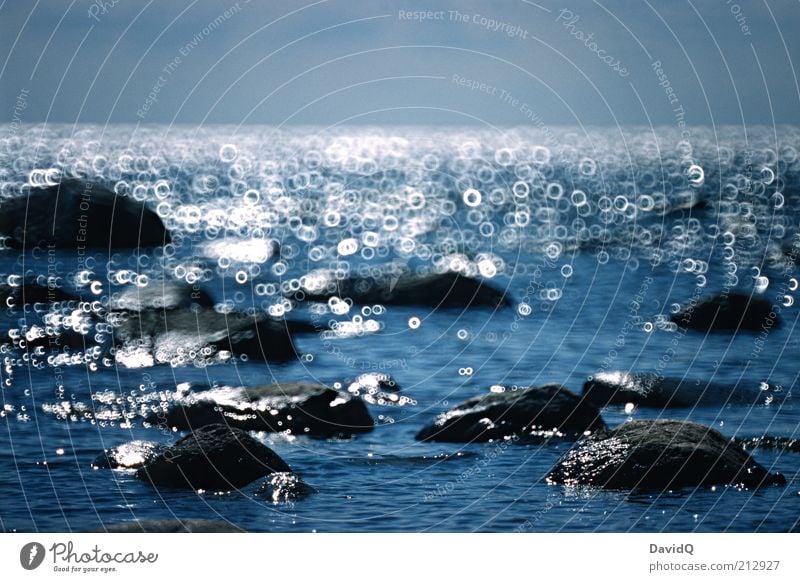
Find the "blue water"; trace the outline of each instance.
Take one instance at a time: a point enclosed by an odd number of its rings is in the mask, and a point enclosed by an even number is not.
[[[241,360],[132,367],[147,362],[77,353],[53,361],[2,347],[2,424],[0,432],[0,529],[4,531],[86,531],[127,520],[171,517],[225,519],[249,531],[728,531],[749,532],[797,530],[800,516],[800,454],[755,450],[756,460],[787,477],[788,485],[751,491],[722,487],[661,494],[574,489],[545,484],[543,477],[569,445],[417,443],[413,435],[440,412],[495,385],[510,387],[559,382],[578,392],[586,378],[601,371],[630,370],[720,382],[758,395],[761,382],[773,386],[754,407],[735,404],[670,410],[607,408],[602,413],[609,426],[634,418],[687,418],[716,428],[727,436],[799,436],[800,412],[796,397],[798,338],[795,269],[780,252],[798,230],[799,174],[796,127],[772,132],[695,129],[691,145],[670,129],[502,131],[352,128],[279,130],[268,128],[33,127],[0,143],[0,197],[25,195],[21,185],[63,174],[94,178],[158,209],[175,240],[165,250],[96,254],[94,262],[69,251],[36,255],[0,250],[0,275],[58,274],[66,287],[87,292],[95,282],[100,306],[127,281],[198,278],[222,309],[284,312],[327,329],[331,320],[353,324],[373,319],[377,332],[298,335],[299,361],[277,364]],[[104,449],[136,438],[171,443],[180,435],[144,427],[135,405],[168,396],[183,382],[229,386],[308,380],[345,385],[367,370],[391,374],[411,402],[403,406],[368,405],[377,425],[374,432],[343,441],[258,434],[319,492],[298,503],[275,505],[253,495],[258,483],[225,495],[153,488],[124,471],[92,470],[89,463]],[[283,302],[279,290],[314,268],[367,274],[394,261],[423,272],[455,268],[508,290],[515,303],[509,310],[387,307],[334,314],[325,306]],[[682,334],[666,321],[676,305],[729,288],[761,293],[775,302],[783,325],[766,333]],[[44,313],[0,313],[4,337],[42,322]],[[86,404],[97,413],[60,419],[51,405]],[[692,196],[709,201],[707,209],[688,209]]]

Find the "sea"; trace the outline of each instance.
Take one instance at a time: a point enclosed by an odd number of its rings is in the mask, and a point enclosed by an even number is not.
[[[787,478],[787,485],[752,490],[725,485],[668,491],[608,490],[547,484],[545,475],[573,443],[420,443],[414,435],[443,411],[472,396],[557,382],[579,394],[586,379],[604,372],[643,372],[729,386],[731,394],[752,393],[753,399],[668,409],[616,404],[602,409],[609,426],[637,419],[687,419],[715,428],[727,437],[781,436],[800,439],[798,390],[798,269],[788,252],[800,231],[800,127],[577,127],[529,128],[331,126],[316,127],[116,125],[5,126],[0,133],[0,201],[68,177],[91,180],[156,210],[173,238],[171,244],[153,249],[0,249],[0,282],[13,286],[32,277],[93,299],[70,313],[48,305],[0,307],[0,532],[85,532],[132,520],[201,518],[225,521],[252,532],[784,532],[800,530],[800,454],[773,449],[752,451],[756,461]],[[228,492],[155,488],[124,470],[94,470],[91,461],[105,449],[136,439],[172,443],[183,433],[146,425],[143,412],[189,385],[235,387],[280,382],[318,382],[346,390],[361,374],[391,375],[404,398],[369,400],[376,430],[350,438],[314,439],[303,435],[252,433],[279,454],[318,493],[297,502],[277,503],[254,494],[259,483]],[[247,312],[312,323],[320,331],[296,336],[297,358],[283,364],[243,357],[181,359],[166,363],[92,347],[109,329],[90,313],[102,313],[117,292],[167,280],[203,287],[221,312]],[[455,271],[507,292],[508,307],[433,308],[418,306],[299,301],[294,293],[312,273],[329,272],[339,279],[378,276],[388,271],[416,275]],[[728,291],[750,294],[772,301],[777,324],[753,331],[711,332],[681,329],[669,317],[688,303]],[[40,326],[82,334],[87,347],[44,353],[15,349],[14,341]]]

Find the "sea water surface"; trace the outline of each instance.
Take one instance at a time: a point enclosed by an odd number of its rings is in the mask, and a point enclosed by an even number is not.
[[[61,126],[4,129],[0,143],[0,198],[24,197],[29,187],[71,176],[95,180],[158,211],[174,240],[160,249],[0,251],[0,280],[13,284],[27,276],[56,276],[65,288],[94,296],[100,313],[124,286],[156,284],[165,278],[202,286],[224,311],[248,311],[313,322],[320,332],[296,337],[300,359],[282,365],[237,358],[174,361],[174,365],[154,365],[146,359],[77,349],[53,357],[14,349],[11,340],[45,321],[84,334],[89,344],[108,331],[85,313],[52,313],[49,308],[0,310],[2,405],[0,416],[0,531],[90,531],[134,519],[197,518],[227,520],[249,531],[287,532],[558,531],[797,531],[800,514],[800,454],[756,449],[755,459],[787,477],[787,486],[755,490],[721,487],[663,493],[568,488],[546,484],[544,476],[570,445],[418,443],[413,435],[439,413],[471,396],[558,381],[577,393],[588,376],[606,371],[639,371],[720,383],[755,394],[755,406],[733,403],[668,410],[612,406],[602,412],[609,426],[632,419],[688,419],[714,427],[727,436],[799,436],[800,412],[794,393],[798,377],[797,274],[785,251],[798,231],[800,172],[798,128],[693,128],[688,139],[674,128],[613,128],[489,129],[337,127],[332,128]],[[104,449],[136,438],[171,443],[181,435],[142,424],[141,404],[166,400],[184,383],[248,387],[270,382],[313,381],[344,387],[365,372],[389,373],[401,388],[403,403],[369,403],[377,429],[350,439],[319,440],[295,435],[255,434],[284,458],[319,493],[294,504],[275,504],[253,495],[258,483],[226,493],[156,489],[125,471],[93,470],[89,464]],[[434,309],[408,306],[313,304],[285,299],[306,273],[327,268],[340,278],[386,272],[463,272],[509,292],[511,308]],[[712,333],[680,330],[668,320],[681,304],[725,290],[762,294],[773,303],[782,324],[762,332]]]

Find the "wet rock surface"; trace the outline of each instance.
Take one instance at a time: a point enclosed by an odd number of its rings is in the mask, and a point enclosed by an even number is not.
[[[289,466],[271,449],[241,430],[223,425],[209,425],[196,430],[163,451],[136,472],[136,477],[158,486],[199,489],[228,490],[244,486],[259,478],[275,472],[291,472]]]
[[[32,248],[40,244],[51,245],[57,248],[132,248],[160,246],[171,242],[171,238],[158,215],[144,204],[126,196],[120,196],[98,183],[73,179],[64,179],[57,185],[30,188],[28,194],[5,201],[0,206],[0,234],[9,237],[7,244],[13,248]]]
[[[145,465],[153,460],[160,454],[164,452],[168,447],[158,443],[147,441],[136,440],[119,445],[105,451],[96,457],[92,464],[92,469],[137,469]]]
[[[362,304],[405,305],[449,308],[450,307],[503,307],[510,306],[511,302],[504,292],[484,281],[461,275],[455,272],[448,272],[439,274],[417,275],[406,274],[373,278],[369,277],[356,277],[338,280],[329,273],[310,274],[305,277],[304,298],[311,301],[326,301],[333,297],[350,298],[354,303]]]
[[[450,442],[469,442],[499,439],[515,435],[520,438],[546,438],[552,436],[580,436],[586,431],[598,430],[605,427],[598,408],[560,385],[549,384],[541,387],[487,394],[469,399],[437,417],[434,422],[421,430],[415,437],[419,440]]]
[[[642,421],[625,423],[613,429],[601,431],[590,436],[564,455],[548,475],[547,482],[570,485],[589,485],[612,489],[647,489],[662,490],[715,485],[735,485],[749,488],[786,483],[783,475],[770,473],[739,446],[712,428],[688,421]]]
[[[632,403],[639,406],[659,408],[683,408],[697,406],[736,404],[749,405],[771,403],[777,398],[782,398],[782,393],[776,391],[774,387],[764,383],[752,385],[732,385],[681,378],[671,378],[649,373],[610,372],[596,374],[583,384],[583,396],[600,407],[612,404],[623,404]]]
[[[362,400],[350,394],[332,389],[324,385],[301,383],[281,383],[249,388],[212,390],[177,401],[164,412],[148,417],[148,423],[162,424],[182,430],[195,428],[213,423],[223,423],[240,429],[273,432],[287,432],[291,434],[318,437],[348,436],[373,430],[374,422]]]
[[[260,317],[234,313],[223,314],[207,308],[173,310],[147,309],[137,313],[114,313],[108,317],[114,328],[115,340],[123,356],[142,349],[153,357],[154,363],[169,363],[173,365],[184,361],[213,356],[224,350],[234,356],[245,356],[261,361],[289,361],[297,356],[291,335],[284,322]]]
[[[682,327],[704,331],[717,331],[734,332],[738,330],[758,331],[765,328],[770,329],[779,325],[780,321],[774,311],[771,302],[758,296],[738,293],[716,295],[693,306],[689,305],[677,313],[671,316],[671,321]]]

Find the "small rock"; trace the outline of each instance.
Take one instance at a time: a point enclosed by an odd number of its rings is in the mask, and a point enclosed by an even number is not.
[[[164,424],[182,430],[190,429],[213,423],[222,423],[245,430],[277,432],[318,437],[348,436],[373,430],[374,422],[362,400],[348,393],[334,390],[324,385],[299,383],[282,383],[235,390],[227,389],[220,393],[213,390],[178,401],[165,412],[152,415],[145,420],[153,424]]]
[[[660,408],[673,408],[733,404],[755,405],[782,399],[782,395],[767,384],[757,385],[730,385],[683,378],[670,378],[651,373],[606,372],[593,375],[583,386],[583,396],[600,407],[612,404],[625,404],[630,403],[640,406]]]
[[[152,352],[153,362],[175,365],[187,364],[198,358],[209,357],[224,350],[236,356],[244,355],[257,360],[283,362],[297,357],[291,336],[284,323],[260,317],[234,313],[225,314],[206,308],[166,310],[149,309],[136,313],[113,312],[109,317],[109,321],[114,327],[115,339],[123,355],[127,349],[145,349]]]
[[[558,384],[548,384],[541,387],[487,394],[471,398],[442,414],[430,425],[424,428],[416,435],[416,439],[446,442],[479,442],[498,439],[515,435],[520,438],[547,438],[553,436],[578,436],[586,432],[606,427],[598,410],[595,406]]]
[[[255,494],[261,496],[268,498],[274,503],[289,502],[293,502],[301,500],[315,493],[315,489],[304,482],[294,473],[273,473],[264,481]]]
[[[272,450],[243,431],[232,427],[216,424],[200,428],[179,440],[136,471],[137,478],[148,481],[157,486],[199,489],[228,490],[244,486],[258,478],[277,472],[291,472],[289,466]]]
[[[663,490],[711,485],[736,485],[750,488],[774,484],[786,484],[783,475],[770,473],[739,446],[713,429],[696,423],[684,421],[642,421],[625,423],[613,429],[601,431],[592,435],[564,455],[547,477],[548,482],[570,485],[589,485],[612,489],[648,489]]]
[[[421,276],[405,274],[396,277],[364,278],[356,277],[337,281],[331,273],[316,272],[300,279],[306,283],[302,291],[305,299],[312,301],[326,301],[332,297],[349,298],[356,304],[403,305],[437,307],[509,307],[511,303],[505,292],[494,288],[490,283],[451,272]]]
[[[736,331],[741,330],[756,331],[778,327],[780,322],[770,302],[760,297],[737,293],[729,293],[728,295],[720,294],[705,300],[694,306],[690,305],[670,317],[671,321],[682,327],[696,330],[709,331]]]

